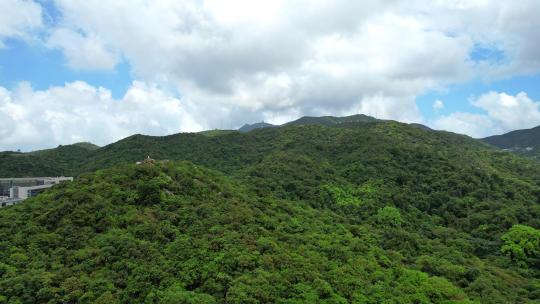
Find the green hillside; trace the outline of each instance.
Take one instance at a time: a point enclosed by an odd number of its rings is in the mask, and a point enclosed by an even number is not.
[[[230,172],[260,161],[270,152],[287,151],[293,146],[303,144],[302,149],[312,154],[326,153],[320,157],[333,157],[348,153],[339,149],[327,156],[327,150],[317,150],[316,147],[326,146],[330,149],[343,144],[348,136],[362,149],[366,149],[370,143],[386,146],[389,141],[402,140],[380,132],[384,129],[399,129],[396,134],[402,131],[412,133],[419,137],[413,141],[441,137],[437,140],[443,145],[445,140],[453,141],[457,138],[463,141],[464,137],[453,135],[447,135],[443,132],[426,132],[431,130],[412,125],[408,125],[390,121],[386,122],[379,121],[371,122],[348,123],[344,121],[325,127],[318,124],[299,124],[295,122],[283,127],[258,129],[251,132],[225,131],[216,131],[197,133],[182,133],[160,137],[140,135],[133,135],[117,142],[94,150],[84,149],[76,145],[63,146],[53,149],[27,153],[0,152],[0,159],[5,166],[0,166],[0,177],[18,177],[44,175],[77,175],[124,163],[134,163],[143,159],[148,155],[156,159],[187,160],[226,172]],[[473,139],[465,140],[467,145],[479,146]],[[365,138],[367,142],[358,142],[358,138]]]
[[[287,125],[311,125],[332,126],[344,123],[360,123],[375,122],[380,120],[366,115],[360,114],[356,114],[358,115],[354,115],[342,117],[325,116],[319,117],[314,117],[308,116],[302,117],[294,121],[284,124]]]
[[[198,132],[198,134],[201,134],[209,137],[213,137],[223,135],[230,133],[234,133],[237,131],[233,130],[222,130],[216,129],[214,130],[209,130]]]
[[[371,122],[367,123],[342,123],[335,127],[306,125],[259,129],[248,133],[230,132],[208,136],[200,134],[179,134],[162,137],[136,135],[88,153],[61,169],[76,174],[113,166],[95,173],[83,174],[74,182],[56,187],[16,206],[0,209],[0,303],[294,303],[540,303],[540,164],[505,153],[465,136],[429,130],[395,122]],[[133,165],[148,154],[159,162],[155,165]],[[56,153],[59,161],[66,156]]]
[[[424,126],[415,124],[407,125],[389,121],[381,121],[365,115],[355,115],[346,117],[304,117],[278,128],[263,128],[246,132],[241,132],[230,130],[214,130],[196,133],[182,133],[160,137],[140,135],[134,135],[101,148],[90,143],[83,143],[61,146],[57,148],[26,153],[12,152],[0,152],[0,177],[16,177],[61,175],[70,176],[105,168],[118,164],[138,162],[148,155],[156,159],[187,160],[221,170],[240,168],[244,166],[246,161],[250,163],[260,161],[265,152],[278,149],[285,144],[287,129],[302,128],[307,128],[308,132],[319,132],[323,126],[330,128],[349,129],[348,134],[372,132],[375,125],[399,125],[405,129],[417,128],[426,131],[432,131]],[[312,142],[315,146],[320,144]],[[337,143],[327,142],[331,145]],[[271,131],[266,129],[275,129]]]
[[[273,125],[268,123],[262,122],[258,123],[250,124],[245,124],[237,130],[240,132],[249,132],[257,129],[266,128],[278,127],[277,125]]]
[[[218,172],[188,163],[171,163],[117,167],[81,177],[74,183],[62,185],[14,207],[0,210],[0,257],[0,301],[14,303],[267,303],[382,303],[524,303],[539,298],[538,260],[528,259],[521,267],[498,251],[503,245],[498,238],[489,238],[447,224],[441,216],[420,210],[412,204],[397,203],[391,197],[400,190],[373,180],[358,186],[325,185],[318,187],[319,197],[310,201],[277,198],[272,191],[253,193],[253,187]],[[505,224],[494,222],[481,229],[497,235],[506,230]],[[512,208],[533,208],[528,203],[515,201]],[[538,216],[524,221],[537,226]],[[522,195],[530,195],[523,189],[517,191]]]
[[[83,162],[97,149],[87,145],[74,144],[62,146],[52,149],[42,150],[28,153],[12,152],[0,152],[0,177],[21,177],[44,176],[58,176],[63,175],[67,176],[76,174],[80,172],[79,166]]]
[[[88,150],[95,150],[99,148],[100,147],[92,143],[88,142],[80,142],[78,143],[72,144],[79,147],[84,148]]]
[[[510,151],[519,155],[522,155],[540,160],[540,126],[534,128],[514,131],[501,135],[492,136],[482,139],[485,142],[497,147]]]
[[[281,126],[304,125],[334,126],[344,123],[364,123],[381,121],[376,118],[361,114],[354,115],[342,117],[326,116],[319,117],[305,116],[300,118],[296,120],[286,123]],[[246,124],[239,128],[238,131],[243,132],[249,132],[257,129],[270,128],[280,127],[279,125],[275,125],[263,122],[251,124]]]

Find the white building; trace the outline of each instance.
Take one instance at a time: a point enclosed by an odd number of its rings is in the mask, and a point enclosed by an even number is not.
[[[1,208],[14,205],[24,200],[20,199],[7,199],[5,200],[0,201],[0,208]]]
[[[13,205],[35,195],[48,188],[65,181],[73,181],[73,177],[38,177],[34,178],[4,178],[0,179],[0,208]]]

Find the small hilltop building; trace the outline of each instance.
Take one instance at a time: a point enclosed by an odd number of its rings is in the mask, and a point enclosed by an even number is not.
[[[147,156],[143,161],[139,161],[135,163],[138,165],[143,164],[154,164],[157,162],[153,159],[149,157],[151,156],[147,155]]]

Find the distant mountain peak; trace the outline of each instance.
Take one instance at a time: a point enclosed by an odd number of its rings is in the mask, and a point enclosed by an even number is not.
[[[501,135],[497,135],[484,138],[481,140],[495,146],[505,149],[520,148],[528,148],[526,147],[536,148],[540,147],[540,126],[532,128],[512,131]]]
[[[277,125],[270,124],[263,121],[263,122],[256,123],[252,124],[244,124],[240,129],[239,127],[238,131],[243,132],[249,132],[256,129],[266,128],[273,127],[277,127]]]
[[[88,150],[95,150],[100,148],[99,146],[94,144],[90,142],[77,142],[79,143],[74,143],[73,146],[77,146]]]
[[[491,136],[481,139],[483,141],[489,144],[507,151],[527,156],[531,156],[534,158],[540,159],[540,126],[539,126],[528,129],[516,130],[500,135]]]

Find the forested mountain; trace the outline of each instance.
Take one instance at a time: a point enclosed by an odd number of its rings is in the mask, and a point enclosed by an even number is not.
[[[273,127],[278,127],[278,126],[263,122],[259,122],[261,123],[247,124],[243,125],[242,127],[238,129],[238,131],[243,132],[249,132],[256,129],[266,128]]]
[[[356,123],[375,122],[380,120],[373,117],[361,114],[357,114],[349,116],[341,117],[336,117],[330,116],[314,117],[308,116],[302,117],[297,120],[284,124],[286,125],[311,125],[332,126],[344,123]]]
[[[241,132],[231,130],[213,130],[196,133],[182,133],[165,136],[149,136],[137,134],[101,148],[90,143],[83,143],[61,146],[57,148],[25,153],[7,151],[0,153],[0,177],[13,177],[67,175],[76,175],[108,167],[112,165],[128,162],[133,163],[148,155],[161,159],[202,161],[206,164],[205,160],[214,163],[221,163],[225,166],[230,166],[232,161],[241,166],[244,156],[234,154],[249,154],[253,151],[259,154],[271,149],[270,142],[266,142],[265,133],[255,134],[239,134],[266,128],[261,127]],[[304,117],[281,126],[275,134],[283,133],[281,129],[286,128],[306,126],[323,126],[339,128],[363,128],[365,123],[366,132],[370,132],[370,123],[397,124],[396,122],[379,120],[365,115],[354,115],[346,117]],[[410,124],[409,126],[425,130],[432,130],[424,126],[417,124]],[[221,158],[221,152],[227,153],[227,160]]]
[[[88,142],[79,142],[79,143],[72,144],[74,145],[88,150],[95,150],[99,148],[100,147],[92,143]]]
[[[319,117],[305,116],[293,121],[286,123],[280,126],[303,125],[335,126],[344,123],[356,123],[375,122],[380,120],[366,115],[358,114],[354,115],[342,117],[326,116]],[[237,130],[243,132],[249,132],[253,130],[264,128],[279,127],[279,125],[274,125],[263,122],[252,124],[246,124]]]
[[[330,127],[315,125],[294,125],[254,130],[248,133],[182,134],[160,137],[136,135],[93,151],[74,150],[71,161],[63,161],[62,174],[81,174],[75,182],[58,186],[16,206],[0,209],[0,302],[23,303],[437,303],[539,303],[540,296],[540,164],[498,150],[468,137],[445,132],[432,131],[401,123],[376,121],[363,123],[341,123]],[[5,157],[30,163],[37,155],[6,154]],[[59,152],[74,148],[65,146],[47,157],[61,161],[66,157]],[[157,160],[156,164],[134,165],[147,154]],[[3,169],[2,175],[10,175],[17,171]]]
[[[0,152],[0,177],[17,177],[40,176],[48,176],[73,175],[81,172],[77,168],[86,158],[93,154],[92,152],[99,148],[91,144],[74,144],[60,146],[56,148],[36,151],[28,153],[14,152],[7,151],[5,152]]]
[[[492,136],[482,139],[485,142],[497,147],[511,151],[518,154],[535,158],[540,160],[540,126],[534,128],[514,131],[501,135]]]

